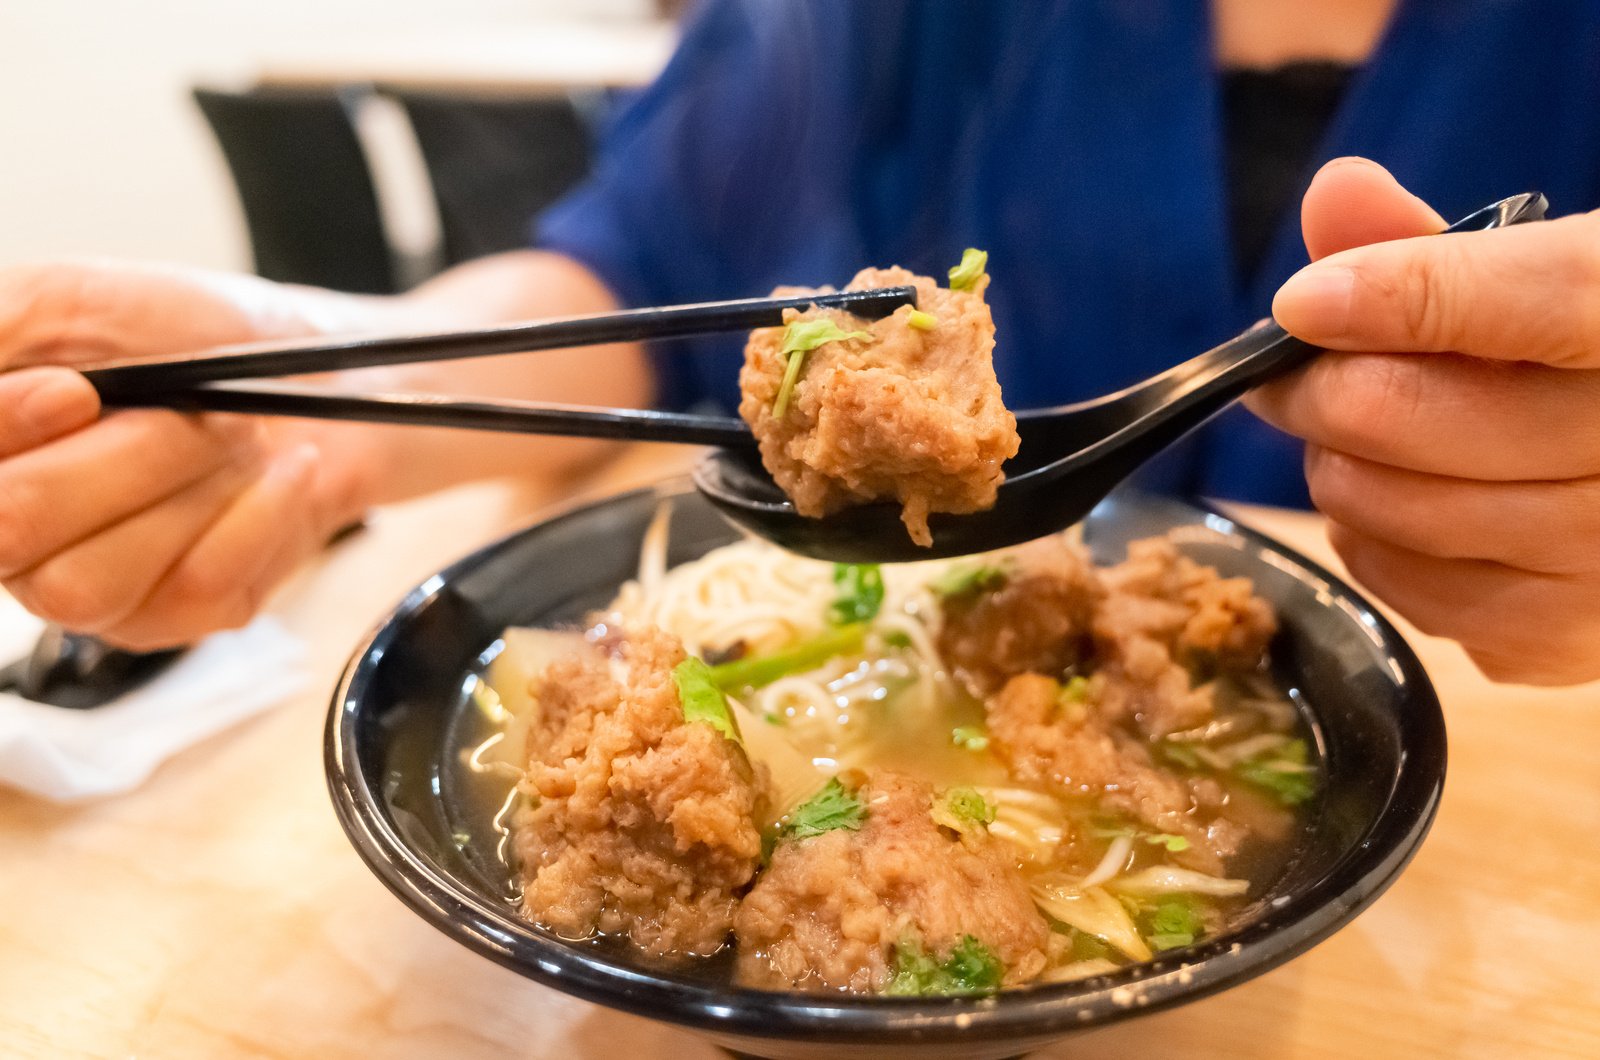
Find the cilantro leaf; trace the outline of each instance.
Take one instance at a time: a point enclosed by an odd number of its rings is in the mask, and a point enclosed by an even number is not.
[[[989,738],[983,729],[978,726],[958,726],[952,730],[952,743],[971,751],[981,751],[987,748],[989,744]]]
[[[985,273],[988,256],[987,252],[973,248],[966,248],[959,265],[949,270],[949,289],[954,290],[971,290]]]
[[[1286,806],[1295,806],[1307,801],[1316,793],[1316,772],[1308,763],[1309,752],[1305,740],[1295,739],[1243,762],[1235,770],[1236,775],[1244,781],[1264,790]]]
[[[700,659],[690,656],[674,667],[672,674],[685,720],[689,722],[702,722],[711,726],[728,739],[742,744],[742,737],[722,691],[714,682],[712,669]]]
[[[1185,896],[1177,896],[1165,900],[1151,908],[1142,918],[1145,935],[1152,947],[1158,950],[1167,950],[1190,945],[1205,932],[1205,923],[1203,914],[1197,903]]]
[[[917,996],[941,993],[942,976],[939,964],[922,949],[921,945],[910,939],[905,939],[895,945],[895,963],[893,976],[885,988],[884,993],[894,996]]]
[[[1202,764],[1192,745],[1182,741],[1164,740],[1156,744],[1157,751],[1165,758],[1173,764],[1188,769],[1200,769]]]
[[[960,597],[974,592],[997,589],[1004,585],[1008,573],[1000,566],[980,565],[958,566],[947,569],[928,586],[938,595],[944,598]]]
[[[780,419],[785,415],[794,387],[799,377],[801,367],[807,353],[829,342],[856,339],[870,341],[874,338],[870,332],[861,330],[845,332],[830,318],[820,317],[807,320],[797,320],[789,324],[784,334],[781,354],[787,358],[786,370],[774,403],[773,416]]]
[[[761,844],[760,863],[763,868],[769,866],[780,837],[779,829],[775,827],[768,827],[761,830],[760,835]]]
[[[895,971],[884,993],[899,996],[988,994],[998,991],[1005,971],[996,954],[972,935],[964,935],[942,962],[928,954],[922,945],[913,938],[904,938],[895,945]]]
[[[878,615],[886,593],[879,564],[834,564],[833,581],[840,592],[828,609],[828,620],[832,625],[839,626],[869,621]]]
[[[856,794],[847,790],[837,778],[832,778],[817,794],[794,809],[779,832],[777,837],[799,839],[820,835],[837,829],[858,830],[866,818],[866,807]]]
[[[969,993],[986,993],[999,989],[1003,975],[1003,967],[996,954],[972,935],[965,935],[952,950],[944,965],[944,969],[957,989],[951,992]]]

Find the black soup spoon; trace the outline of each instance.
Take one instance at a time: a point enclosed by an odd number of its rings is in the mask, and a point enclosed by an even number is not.
[[[734,523],[795,553],[838,562],[896,562],[953,557],[1007,547],[1060,531],[1080,521],[1118,484],[1157,453],[1226,408],[1247,391],[1306,362],[1321,349],[1295,339],[1269,318],[1209,351],[1120,392],[1082,403],[1018,413],[1021,450],[1006,466],[1007,477],[991,510],[965,515],[934,515],[930,520],[933,543],[928,549],[913,544],[902,525],[897,504],[876,503],[848,509],[821,519],[803,518],[765,470],[754,448],[716,449],[701,460],[694,472],[695,486]],[[1479,210],[1450,226],[1444,233],[1480,231],[1544,218],[1548,203],[1540,193],[1515,195]]]

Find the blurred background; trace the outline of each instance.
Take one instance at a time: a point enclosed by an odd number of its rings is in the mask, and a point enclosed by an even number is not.
[[[647,0],[275,0],[270,4],[217,3],[213,0],[55,0],[0,4],[0,131],[6,147],[0,211],[0,265],[48,257],[96,255],[160,259],[271,275],[353,289],[404,287],[454,257],[506,239],[504,220],[463,215],[452,254],[440,218],[455,205],[466,215],[493,205],[495,180],[514,176],[533,196],[554,194],[582,172],[585,124],[630,84],[650,78],[669,54],[674,31],[662,18],[674,7]],[[342,229],[303,211],[299,224],[348,251],[336,275],[296,275],[304,263],[283,258],[307,233],[274,232],[312,183],[326,196],[331,181],[341,189]],[[495,175],[488,132],[509,121],[543,141],[530,156],[538,174]],[[393,253],[386,284],[370,241],[381,237]],[[468,186],[435,187],[427,172],[430,161]],[[295,174],[293,165],[316,156],[328,171]],[[411,117],[427,125],[434,142],[420,145]],[[294,156],[282,147],[296,142],[318,148]],[[246,211],[259,229],[254,259]],[[205,114],[193,93],[209,92]],[[350,135],[359,151],[341,150]]]

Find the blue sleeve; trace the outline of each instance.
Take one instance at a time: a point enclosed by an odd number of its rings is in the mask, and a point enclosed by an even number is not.
[[[688,23],[678,50],[656,82],[625,106],[603,133],[597,167],[589,180],[547,211],[535,226],[535,245],[570,256],[590,268],[627,306],[655,305],[765,294],[774,261],[793,264],[792,246],[801,230],[815,234],[807,218],[833,189],[816,175],[844,146],[823,116],[830,110],[824,85],[839,68],[814,62],[844,42],[849,4],[826,5],[768,0],[710,0]],[[656,350],[660,404],[680,408],[708,398],[728,404],[736,382],[739,337]]]

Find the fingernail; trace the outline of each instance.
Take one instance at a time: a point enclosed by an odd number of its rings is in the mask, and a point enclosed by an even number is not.
[[[1313,265],[1296,272],[1278,291],[1273,302],[1273,315],[1286,330],[1308,341],[1333,338],[1348,334],[1355,284],[1355,273],[1348,267]]]
[[[93,401],[82,381],[75,376],[53,373],[26,393],[19,402],[16,413],[19,423],[36,438],[43,440],[55,437],[87,422],[94,416]]]

